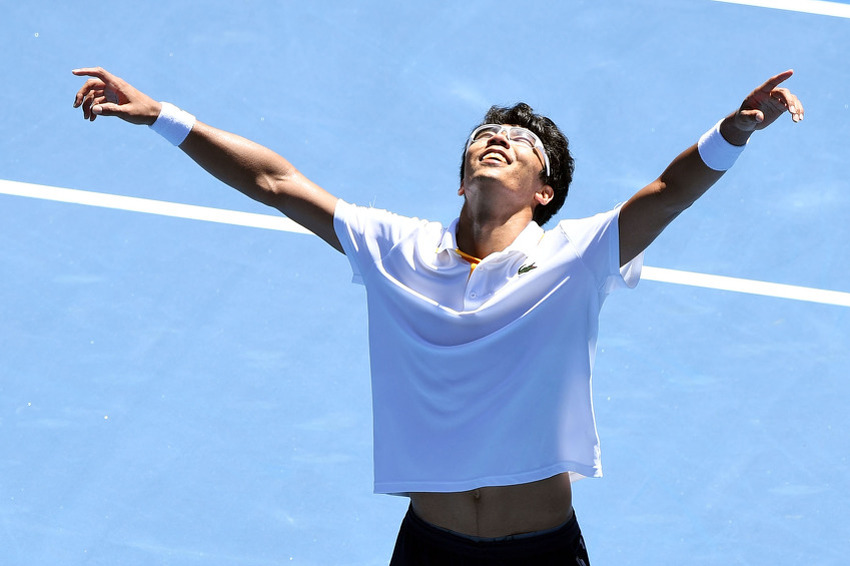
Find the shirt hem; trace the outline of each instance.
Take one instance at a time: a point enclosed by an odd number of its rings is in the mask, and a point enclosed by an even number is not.
[[[433,492],[450,493],[467,491],[483,487],[503,486],[516,485],[542,480],[558,474],[568,472],[572,481],[586,477],[602,477],[601,467],[588,466],[574,462],[565,462],[528,472],[497,476],[486,476],[460,481],[416,481],[374,482],[374,493],[401,496],[406,496],[413,492]]]

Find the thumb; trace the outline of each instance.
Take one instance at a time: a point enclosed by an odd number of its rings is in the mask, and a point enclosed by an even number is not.
[[[92,106],[91,110],[93,114],[97,115],[110,116],[120,116],[125,113],[118,104],[112,103],[103,103],[101,104],[97,104]]]
[[[755,109],[748,110],[741,110],[738,115],[741,125],[748,129],[753,129],[757,127],[757,125],[764,121],[764,115],[762,111]]]

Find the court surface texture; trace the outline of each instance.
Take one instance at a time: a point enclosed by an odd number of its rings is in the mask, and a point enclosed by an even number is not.
[[[160,100],[172,101],[206,122],[269,145],[319,184],[348,201],[449,223],[460,209],[457,172],[465,138],[490,105],[524,101],[555,120],[569,137],[578,166],[561,219],[595,214],[628,199],[766,78],[791,67],[796,72],[787,84],[805,103],[806,118],[796,125],[787,117],[754,137],[733,169],[647,250],[645,277],[635,291],[612,294],[603,310],[593,386],[606,477],[576,482],[573,499],[594,566],[799,564],[844,566],[850,553],[850,416],[850,285],[847,281],[850,205],[846,168],[850,157],[850,5],[836,2],[669,0],[542,2],[162,2],[89,5],[35,1],[6,4],[0,26],[0,53],[7,69],[0,97],[0,560],[3,566],[107,565],[386,565],[407,500],[372,493],[371,415],[364,293],[342,256],[264,207],[212,179],[150,129],[103,118],[88,124],[71,104],[82,81],[69,71],[100,64]]]

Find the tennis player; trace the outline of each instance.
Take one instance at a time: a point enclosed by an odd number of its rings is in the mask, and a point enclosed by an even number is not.
[[[567,140],[554,123],[521,103],[509,108],[493,107],[471,132],[463,152],[458,193],[464,199],[458,218],[447,226],[344,202],[310,181],[279,154],[238,136],[209,126],[171,104],[158,102],[101,68],[75,69],[75,75],[90,77],[74,98],[87,120],[113,115],[133,124],[149,125],[217,178],[295,220],[347,256],[356,280],[367,290],[374,419],[375,492],[408,496],[411,502],[397,539],[391,565],[589,565],[589,560],[572,505],[571,480],[581,476],[599,477],[602,469],[590,388],[600,308],[609,292],[638,284],[644,249],[731,167],[751,136],[788,112],[795,123],[803,119],[803,107],[796,96],[780,85],[793,74],[790,70],[772,77],[746,97],[741,105],[675,158],[661,174],[622,205],[589,218],[561,221],[547,231],[541,228],[562,206],[574,171]]]

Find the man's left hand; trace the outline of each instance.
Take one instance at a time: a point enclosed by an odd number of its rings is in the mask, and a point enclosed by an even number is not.
[[[743,131],[751,131],[764,129],[781,116],[786,110],[791,113],[792,121],[797,122],[802,121],[804,114],[803,106],[797,97],[786,88],[782,88],[778,86],[793,75],[793,70],[788,70],[769,79],[745,98],[741,106],[733,117],[733,125]]]

